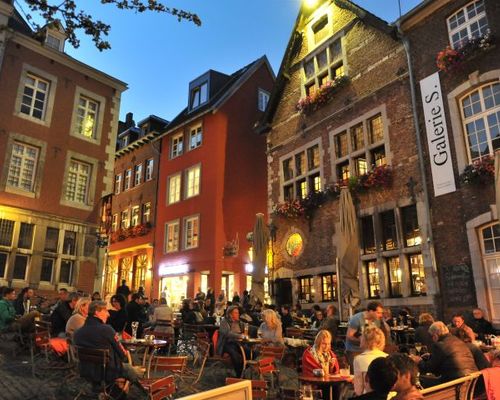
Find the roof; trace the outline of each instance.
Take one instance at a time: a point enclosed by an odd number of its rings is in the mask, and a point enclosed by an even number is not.
[[[184,108],[170,123],[167,130],[161,136],[166,135],[174,130],[187,123],[200,117],[200,116],[209,112],[213,112],[221,106],[244,82],[249,77],[262,65],[267,65],[274,77],[274,74],[266,56],[263,56],[240,69],[230,75],[228,75],[225,83],[221,85],[219,90],[212,94],[208,102],[196,109],[189,111],[188,107]],[[223,75],[222,73],[215,71],[219,74]]]
[[[167,125],[169,124],[169,121],[158,116],[152,114],[144,118],[137,123],[137,126],[139,126],[146,122],[147,122],[150,120],[154,120],[164,124]]]

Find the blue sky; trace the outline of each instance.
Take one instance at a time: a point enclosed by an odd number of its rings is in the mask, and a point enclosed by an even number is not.
[[[197,13],[202,20],[202,26],[198,27],[188,22],[180,22],[167,14],[137,14],[118,10],[110,5],[102,5],[97,1],[76,0],[79,6],[85,3],[85,10],[112,26],[109,38],[113,49],[99,52],[92,43],[81,34],[81,47],[75,50],[68,44],[65,51],[72,56],[127,83],[130,87],[122,96],[120,115],[122,121],[127,112],[132,111],[136,122],[151,114],[170,120],[186,106],[189,82],[211,68],[227,74],[266,54],[276,74],[300,6],[300,0],[164,0],[164,4]],[[398,0],[358,0],[356,3],[389,22],[393,22],[399,15]],[[403,14],[417,5],[421,0],[401,0]]]

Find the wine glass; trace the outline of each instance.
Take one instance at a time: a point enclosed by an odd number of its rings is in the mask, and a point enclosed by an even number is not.
[[[131,323],[132,333],[133,340],[136,340],[137,338],[137,333],[139,325],[139,323],[138,321],[134,321]]]
[[[415,348],[417,352],[417,355],[421,355],[420,354],[422,347],[422,343],[418,342],[415,343]]]

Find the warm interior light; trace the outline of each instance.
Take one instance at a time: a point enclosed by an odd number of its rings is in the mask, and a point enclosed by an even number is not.
[[[306,6],[310,8],[311,8],[315,7],[318,1],[319,0],[304,0]]]

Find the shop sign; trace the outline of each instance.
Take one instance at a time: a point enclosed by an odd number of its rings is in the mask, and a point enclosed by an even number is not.
[[[185,274],[189,272],[189,266],[186,264],[182,264],[180,265],[160,265],[159,270],[159,274],[160,276],[173,275],[178,275]]]

